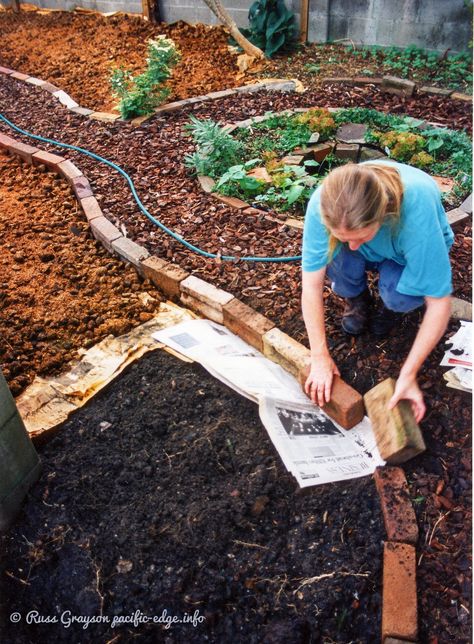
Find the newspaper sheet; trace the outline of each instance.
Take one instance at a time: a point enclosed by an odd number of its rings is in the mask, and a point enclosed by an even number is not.
[[[465,321],[461,321],[459,330],[450,338],[447,344],[448,348],[441,362],[441,366],[450,366],[454,368],[444,374],[444,378],[447,382],[447,386],[465,391],[472,391],[472,322]]]
[[[192,320],[158,331],[152,335],[156,340],[198,362],[214,376],[242,395],[258,403],[260,417],[285,466],[295,477],[301,487],[354,478],[371,474],[377,466],[384,464],[377,449],[369,420],[365,418],[357,427],[347,431],[332,420],[305,395],[296,379],[224,327],[208,320]]]

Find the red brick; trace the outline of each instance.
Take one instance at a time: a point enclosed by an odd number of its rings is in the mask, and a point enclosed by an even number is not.
[[[364,416],[364,407],[363,398],[358,392],[336,375],[333,382],[330,401],[321,408],[340,425],[346,429],[350,429],[360,422]],[[299,373],[299,379],[300,383],[303,388],[310,371],[310,366],[306,365]]]
[[[113,252],[112,242],[122,236],[121,232],[108,220],[104,217],[97,217],[90,222],[90,225],[92,233],[97,240],[101,241],[105,248],[111,252]]]
[[[16,71],[12,73],[11,72],[10,77],[13,78],[23,81],[30,77],[31,76],[20,72],[16,72]]]
[[[8,146],[8,149],[10,153],[21,158],[28,163],[33,164],[32,157],[34,153],[38,152],[38,149],[30,145],[15,141],[13,144]]]
[[[145,260],[140,262],[140,267],[146,277],[169,298],[179,299],[181,294],[180,287],[180,283],[189,276],[189,273],[177,265],[170,263],[163,259],[155,256],[151,256]]]
[[[227,304],[223,306],[223,317],[224,325],[230,330],[238,335],[244,340],[263,353],[263,343],[262,336],[268,331],[275,327],[275,324],[259,313],[239,300],[235,298]]]
[[[11,146],[15,144],[15,140],[12,138],[4,134],[0,133],[0,148],[4,149],[8,151],[10,147]]]
[[[409,494],[409,490],[404,471],[398,467],[386,467],[376,468],[374,475],[375,484],[380,497],[384,522],[388,540],[416,544],[418,537],[418,528],[415,514]]]
[[[320,143],[312,146],[313,152],[313,156],[314,160],[320,163],[332,152],[334,148],[334,144],[328,143]]]
[[[9,75],[15,72],[12,70],[8,68],[1,66],[0,67],[0,73]]]
[[[94,196],[90,196],[79,200],[88,221],[90,221],[98,217],[103,216],[103,213],[99,205],[99,204]]]
[[[411,641],[416,641],[418,633],[417,622],[416,555],[415,547],[408,544],[390,542],[384,544],[383,587],[382,632],[382,642],[388,637],[404,639]]]
[[[131,240],[125,237],[119,237],[118,239],[112,242],[112,249],[123,259],[132,264],[140,270],[140,262],[149,256],[149,252],[143,247],[137,244]]]
[[[48,82],[44,83],[46,84],[41,85],[41,89],[47,91],[51,93],[54,93],[60,90],[58,87]]]
[[[249,208],[249,204],[239,199],[233,197],[229,197],[216,193],[212,193],[215,198],[231,207],[241,210]]]
[[[64,157],[50,153],[46,151],[40,150],[33,155],[32,159],[34,165],[44,165],[54,171],[59,172],[58,168],[59,164],[65,161]]]
[[[71,186],[74,178],[83,176],[81,171],[69,160],[64,160],[58,167],[59,172],[63,175]]]
[[[93,196],[93,192],[87,178],[83,176],[75,177],[70,182],[74,192],[78,200]]]

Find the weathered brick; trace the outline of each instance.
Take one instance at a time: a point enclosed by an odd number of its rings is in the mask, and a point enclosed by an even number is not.
[[[103,213],[99,205],[99,204],[94,196],[90,196],[85,198],[80,199],[80,203],[88,221],[103,216]]]
[[[120,118],[120,116],[121,115],[107,112],[93,112],[88,115],[90,119],[106,122],[113,122]],[[76,109],[78,108],[73,108]]]
[[[304,226],[304,221],[293,218],[288,218],[283,222],[288,226],[299,230],[303,230]]]
[[[334,145],[330,143],[318,143],[312,147],[312,153],[314,160],[320,163],[333,151]]]
[[[185,100],[172,102],[159,107],[154,110],[154,114],[161,115],[177,111],[189,104],[189,100],[183,99]]]
[[[60,88],[48,82],[45,82],[42,86],[41,84],[41,89],[49,92],[53,94],[61,89]]]
[[[93,236],[103,244],[108,251],[113,252],[112,242],[118,239],[122,234],[119,229],[114,226],[111,222],[104,217],[96,217],[90,223],[90,225]]]
[[[353,78],[351,77],[326,77],[328,78],[323,79],[323,83],[326,84],[349,84],[349,85],[353,83]]]
[[[297,378],[299,372],[308,362],[310,355],[309,350],[301,344],[277,328],[274,328],[263,335],[263,351],[264,355],[281,366]]]
[[[462,101],[471,103],[473,99],[474,98],[470,95],[463,93],[457,92],[453,92],[451,95],[451,100],[460,100]]]
[[[392,76],[384,76],[381,85],[382,91],[400,96],[412,96],[416,85],[413,81],[402,79]]]
[[[364,144],[365,140],[365,134],[367,133],[368,127],[366,124],[350,123],[349,124],[343,125],[339,127],[336,133],[336,139],[342,143],[353,144]]]
[[[83,177],[82,172],[69,160],[65,160],[60,164],[58,165],[58,169],[61,174],[67,180],[70,185],[72,185],[74,179],[78,177]]]
[[[144,122],[148,121],[153,115],[147,114],[148,115],[143,115],[135,118],[130,121],[130,122],[133,126],[137,127],[141,126]]]
[[[416,517],[410,497],[408,486],[404,471],[398,467],[386,467],[377,467],[374,474],[374,480],[380,499],[386,532],[389,541],[395,541],[416,544],[418,537],[418,528]]]
[[[350,429],[362,421],[364,414],[364,410],[363,397],[353,388],[342,380],[339,376],[335,375],[333,381],[330,401],[321,408],[340,425],[346,429]],[[310,364],[305,364],[298,374],[300,384],[304,390],[305,383],[310,371]]]
[[[87,178],[83,176],[79,176],[72,179],[70,183],[75,194],[78,200],[93,196],[93,192],[91,188],[90,184]]]
[[[8,149],[10,153],[21,158],[29,164],[33,164],[32,157],[38,150],[38,149],[30,145],[15,141],[14,144],[10,145]]]
[[[16,71],[10,74],[11,79],[12,78],[14,78],[18,80],[24,81],[30,77],[28,74],[26,74],[19,72]]]
[[[34,77],[27,77],[29,78],[25,79],[25,82],[34,86],[41,87],[47,82],[45,80]]]
[[[451,311],[451,317],[455,319],[459,319],[463,320],[472,321],[472,303],[462,300],[459,298],[452,298],[451,303],[452,306]]]
[[[448,223],[449,222],[451,226],[460,221],[469,217],[469,213],[468,213],[460,208],[456,208],[447,212]]]
[[[8,151],[11,145],[12,146],[16,144],[14,143],[16,143],[14,139],[4,134],[0,133],[0,148]]]
[[[53,93],[53,96],[58,99],[60,103],[69,109],[75,108],[79,107],[78,103],[71,98],[64,90],[58,90],[57,92]]]
[[[249,204],[239,199],[232,197],[228,197],[217,193],[213,193],[213,196],[218,200],[233,208],[241,210],[248,208]]]
[[[180,284],[181,292],[194,298],[222,312],[222,307],[233,299],[233,295],[224,291],[205,281],[195,276],[191,275]]]
[[[353,78],[353,84],[358,85],[372,84],[377,85],[381,85],[383,81],[384,80],[380,77],[357,76]]]
[[[386,461],[393,464],[398,464],[412,458],[426,449],[424,441],[419,427],[415,420],[411,406],[408,400],[400,400],[392,411],[388,409],[388,404],[395,390],[395,379],[388,378],[367,392],[364,396],[364,401],[381,457]]]
[[[289,155],[282,158],[281,162],[286,165],[295,165],[293,166],[301,165],[303,162],[305,157],[302,155]]]
[[[267,212],[253,207],[249,207],[244,210],[243,211],[242,215],[243,214],[256,217],[265,217],[267,214]]]
[[[382,632],[382,641],[386,641],[387,636],[404,639],[411,641],[416,641],[418,633],[417,620],[416,555],[415,549],[412,545],[392,542],[384,543],[383,587]]]
[[[468,213],[468,214],[472,214],[472,194],[471,194],[461,203],[460,208],[462,210]]]
[[[200,185],[203,191],[207,193],[211,193],[213,188],[215,184],[215,180],[210,177],[202,175],[197,176]]]
[[[137,244],[131,240],[125,237],[120,237],[112,242],[112,249],[124,260],[132,264],[140,270],[140,262],[148,257],[149,257],[149,252],[143,247]]]
[[[356,163],[358,158],[360,146],[356,144],[348,144],[338,143],[335,149],[334,153],[337,158],[344,159],[348,159]]]
[[[373,160],[375,159],[388,158],[386,154],[384,154],[381,150],[369,147],[365,145],[361,147],[359,159],[360,162]]]
[[[85,116],[88,116],[93,113],[93,110],[78,106],[80,107],[75,107],[70,110],[71,111],[78,114]]]
[[[223,324],[223,313],[222,309],[215,308],[185,293],[181,293],[180,298],[181,303],[189,309],[205,318],[206,318],[219,324]]]
[[[32,160],[34,165],[44,165],[54,171],[59,172],[58,165],[66,160],[62,157],[46,151],[41,150],[32,155]]]
[[[224,90],[212,92],[208,94],[207,93],[207,98],[211,99],[212,100],[222,98],[229,97],[235,94],[235,90],[229,89],[228,90]]]
[[[263,353],[263,342],[262,338],[264,334],[274,328],[275,324],[259,313],[239,300],[235,298],[223,306],[223,320],[225,326],[244,340]]]
[[[14,73],[14,70],[8,68],[3,66],[0,66],[0,73],[7,75],[12,75],[10,74]]]
[[[422,94],[435,95],[443,96],[448,97],[453,93],[453,90],[445,89],[432,86],[423,86],[418,89],[418,93]]]
[[[140,262],[140,266],[145,276],[160,290],[168,297],[172,299],[179,299],[181,294],[180,283],[188,277],[189,273],[177,265],[170,263],[163,259],[155,256],[151,256],[145,260]]]

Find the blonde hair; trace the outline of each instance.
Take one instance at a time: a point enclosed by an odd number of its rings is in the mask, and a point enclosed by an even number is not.
[[[329,233],[329,254],[330,260],[334,252],[340,242],[332,235],[332,230],[343,228],[347,230],[358,230],[377,223],[381,225],[387,220],[391,218],[393,225],[399,221],[403,189],[399,173],[396,168],[386,165],[369,163],[361,164],[355,164],[351,163],[334,169],[323,181],[320,201],[322,221]]]

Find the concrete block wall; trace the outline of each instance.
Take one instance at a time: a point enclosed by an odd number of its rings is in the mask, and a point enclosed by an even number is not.
[[[442,52],[449,48],[452,53],[466,51],[472,36],[472,14],[461,0],[310,0],[308,38],[310,42],[338,41],[346,39],[356,45],[405,46],[412,44],[425,48]],[[162,20],[169,23],[182,19],[191,23],[217,24],[218,20],[202,0],[158,0]],[[78,6],[94,9],[104,12],[123,11],[130,13],[142,13],[141,0],[33,0],[37,6],[68,10]],[[239,27],[248,26],[248,12],[253,0],[224,0],[224,5]],[[297,25],[300,20],[300,0],[286,0],[287,7],[295,13]],[[0,0],[2,4],[8,5],[12,0]]]

